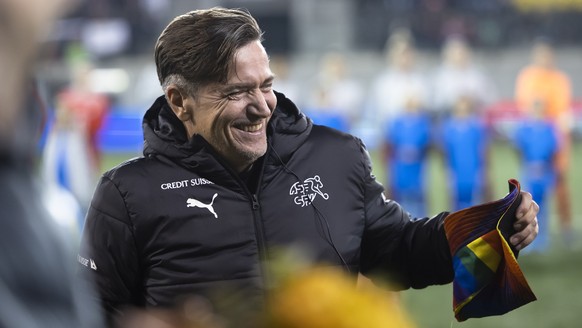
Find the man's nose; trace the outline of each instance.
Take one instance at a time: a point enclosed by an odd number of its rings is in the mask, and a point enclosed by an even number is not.
[[[260,90],[257,91],[257,92],[253,94],[253,100],[251,106],[251,113],[258,116],[264,117],[268,117],[271,113],[272,110],[267,96]]]

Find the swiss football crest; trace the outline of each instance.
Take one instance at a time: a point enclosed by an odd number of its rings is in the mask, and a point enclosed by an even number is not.
[[[323,192],[322,189],[324,187],[322,182],[320,176],[316,175],[312,178],[307,178],[302,182],[298,181],[291,186],[289,194],[294,197],[294,203],[303,207],[310,205],[314,201],[317,196],[319,196],[325,200],[329,199],[328,193]]]

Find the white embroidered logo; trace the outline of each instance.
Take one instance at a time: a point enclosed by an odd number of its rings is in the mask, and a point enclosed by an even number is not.
[[[96,271],[97,269],[97,267],[93,259],[88,259],[83,257],[79,255],[77,255],[77,258],[78,262],[84,266],[89,267],[94,270]]]
[[[218,216],[213,207],[213,205],[214,201],[218,194],[216,193],[215,193],[212,198],[211,202],[208,204],[203,203],[200,201],[193,198],[188,198],[187,201],[187,207],[193,207],[204,208],[206,209],[216,217],[214,218],[218,218]]]
[[[313,202],[317,195],[319,195],[325,200],[329,199],[329,195],[321,191],[321,188],[323,188],[323,182],[322,184],[321,179],[317,174],[312,178],[308,178],[301,182],[296,182],[291,186],[289,194],[292,196],[296,196],[294,199],[294,203],[303,207],[310,205]]]

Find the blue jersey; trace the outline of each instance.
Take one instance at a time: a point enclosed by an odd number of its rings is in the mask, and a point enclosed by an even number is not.
[[[430,139],[430,122],[428,116],[420,113],[414,114],[406,113],[397,117],[389,123],[385,136],[386,140],[391,146],[392,150],[390,162],[392,184],[393,188],[398,190],[407,189],[416,189],[421,190],[423,185],[422,171],[427,149]]]
[[[514,135],[514,141],[522,156],[522,179],[524,187],[530,191],[534,200],[539,204],[540,210],[537,216],[538,218],[539,231],[538,236],[528,248],[529,251],[545,251],[549,246],[549,219],[547,205],[548,193],[554,181],[556,173],[554,162],[554,157],[559,148],[555,127],[549,122],[541,120],[527,120],[518,125]]]
[[[514,141],[520,152],[522,154],[523,166],[525,178],[531,182],[544,183],[550,183],[554,175],[555,170],[553,163],[554,157],[558,149],[558,142],[555,128],[550,122],[539,120],[528,120],[519,125],[515,132]]]
[[[457,184],[468,184],[472,185],[482,183],[483,171],[485,168],[485,154],[488,141],[485,127],[483,122],[477,117],[472,116],[463,118],[451,117],[444,122],[441,131],[442,145],[449,168]]]

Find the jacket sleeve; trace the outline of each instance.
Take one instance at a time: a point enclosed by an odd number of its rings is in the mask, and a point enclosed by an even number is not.
[[[81,277],[90,281],[98,292],[100,300],[109,321],[123,306],[132,305],[139,305],[140,273],[137,248],[134,239],[132,226],[122,194],[111,180],[107,177],[103,177],[97,187],[91,205],[87,214],[80,250],[78,257],[79,273]]]
[[[444,230],[443,220],[448,213],[444,212],[432,218],[413,218],[396,202],[386,199],[383,193],[383,187],[376,180],[371,171],[371,163],[366,150],[362,144],[364,172],[364,184],[365,218],[366,222],[361,247],[361,273],[373,279],[376,277],[387,278],[395,289],[422,288],[430,285],[450,283],[454,275],[448,243]]]

